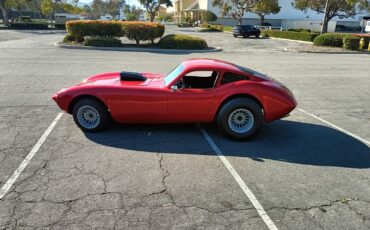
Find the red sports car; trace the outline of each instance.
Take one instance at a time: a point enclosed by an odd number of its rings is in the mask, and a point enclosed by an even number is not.
[[[182,123],[211,122],[216,120],[219,127],[228,136],[234,139],[241,140],[253,136],[262,126],[263,122],[270,122],[288,115],[298,105],[293,95],[289,89],[277,81],[265,75],[241,66],[223,61],[211,59],[191,59],[183,62],[167,75],[150,73],[116,72],[99,74],[86,79],[82,83],[60,91],[51,97],[61,109],[73,115],[74,120],[81,129],[87,131],[96,131],[106,127],[111,118],[117,122],[126,123]]]

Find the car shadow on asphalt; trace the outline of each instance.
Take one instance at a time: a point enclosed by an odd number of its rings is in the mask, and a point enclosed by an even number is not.
[[[209,124],[203,125],[225,156],[246,157],[262,163],[267,159],[297,164],[354,168],[370,168],[370,149],[367,145],[348,135],[329,127],[315,124],[284,120],[279,120],[270,124],[266,124],[259,134],[250,140],[241,142],[233,141],[223,136],[214,124]],[[201,134],[198,129],[194,124],[184,125],[124,125],[116,124],[105,132],[95,133],[85,133],[86,137],[90,140],[102,145],[123,149],[152,153],[187,154],[194,154],[211,155],[212,150]],[[202,148],[204,149],[208,148],[209,152],[198,150]]]

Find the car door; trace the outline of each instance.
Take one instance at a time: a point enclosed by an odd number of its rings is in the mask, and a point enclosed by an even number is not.
[[[134,88],[130,89],[126,88],[121,89],[111,95],[109,102],[111,110],[112,115],[117,121],[127,123],[161,123],[166,122],[167,112],[167,98],[168,90],[166,90],[159,88],[142,87],[142,89]]]
[[[217,80],[219,74],[216,72],[217,76],[214,75],[214,84],[212,87],[202,88],[190,88],[184,87],[177,90],[170,90],[168,97],[168,104],[167,109],[168,113],[167,118],[169,122],[207,122],[212,120],[214,118],[210,112],[212,107],[215,102],[216,95],[216,91],[214,87]],[[215,71],[203,70],[202,71],[214,72]],[[183,75],[192,74],[191,72]],[[200,71],[192,71],[195,72],[202,72]]]

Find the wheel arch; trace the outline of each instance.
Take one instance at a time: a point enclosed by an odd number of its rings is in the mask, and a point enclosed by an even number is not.
[[[69,103],[67,112],[71,114],[73,113],[73,109],[77,102],[83,99],[90,98],[88,99],[93,99],[101,103],[107,110],[109,113],[109,110],[106,104],[103,100],[96,96],[88,94],[81,94],[83,95],[79,95],[73,98],[71,102]]]
[[[252,95],[248,94],[240,93],[242,94],[237,94],[231,95],[225,98],[220,104],[217,109],[217,111],[215,115],[215,119],[216,118],[221,108],[228,102],[234,99],[241,98],[246,98],[251,100],[257,103],[262,109],[263,115],[264,113],[264,107],[260,100],[256,97]]]

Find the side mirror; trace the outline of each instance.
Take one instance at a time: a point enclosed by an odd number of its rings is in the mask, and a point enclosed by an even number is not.
[[[171,88],[173,91],[177,91],[178,90],[178,86],[176,85],[172,85]]]

